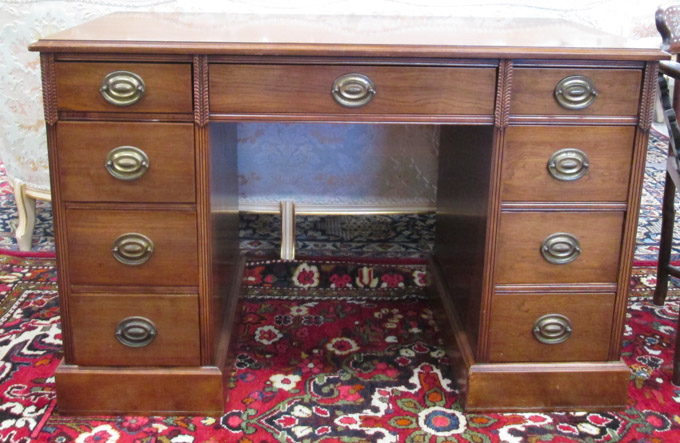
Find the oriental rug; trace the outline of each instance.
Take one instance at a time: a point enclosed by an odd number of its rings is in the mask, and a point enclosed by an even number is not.
[[[463,414],[447,358],[440,346],[440,335],[421,286],[427,277],[423,266],[415,262],[378,263],[332,260],[287,262],[263,261],[251,263],[244,275],[238,337],[225,414],[220,417],[69,417],[59,415],[54,392],[54,371],[62,355],[53,259],[0,256],[0,440],[4,442],[241,442],[530,442],[545,441],[568,442],[651,442],[680,441],[680,389],[670,384],[671,359],[680,294],[678,287],[670,289],[670,301],[663,307],[652,306],[650,296],[654,281],[653,268],[637,268],[631,280],[632,288],[625,331],[623,357],[631,369],[628,408],[619,412]],[[346,297],[347,291],[366,297]],[[266,292],[275,288],[277,297]]]

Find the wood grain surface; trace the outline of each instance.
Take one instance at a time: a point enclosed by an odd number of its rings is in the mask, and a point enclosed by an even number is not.
[[[100,63],[80,62],[55,62],[57,93],[57,106],[60,111],[84,111],[127,112],[192,113],[192,102],[191,63],[165,64],[121,62]],[[106,75],[116,71],[130,71],[139,75],[147,87],[142,99],[134,105],[121,107],[110,104],[102,96],[99,90],[102,82]]]
[[[101,210],[67,209],[68,229],[69,267],[71,271],[71,284],[78,285],[98,284],[126,286],[126,285],[193,286],[198,284],[196,217],[195,211],[143,210]],[[120,235],[131,232],[143,234],[150,238],[155,245],[153,254],[149,261],[141,265],[133,266],[122,264],[114,258],[111,251],[114,242]]]
[[[277,65],[247,65],[211,64],[209,68],[210,81],[210,109],[212,113],[317,113],[368,114],[442,114],[489,115],[493,113],[496,70],[492,68],[402,67],[369,66]],[[336,103],[331,94],[333,83],[338,77],[349,73],[358,73],[369,77],[375,85],[376,94],[370,102],[362,107],[348,108]]]
[[[606,361],[608,357],[614,301],[614,294],[497,294],[493,297],[491,318],[492,326],[490,333],[490,362],[528,362]],[[568,318],[573,332],[564,342],[556,344],[541,343],[534,335],[533,331],[536,320],[547,314],[559,314]]]
[[[514,70],[511,109],[511,114],[548,115],[592,115],[633,116],[638,115],[642,76],[642,70],[623,69],[609,70],[605,69],[563,68],[518,68]],[[587,108],[579,110],[569,110],[559,105],[554,95],[555,87],[560,80],[572,75],[582,75],[592,80],[598,95],[594,102]]]
[[[620,361],[606,363],[528,364],[499,364],[473,365],[470,369],[468,394],[466,400],[466,410],[471,411],[523,412],[530,411],[604,411],[621,410],[626,408],[630,370],[626,364]]]
[[[75,364],[87,366],[188,366],[200,364],[198,302],[196,294],[80,294],[71,296],[74,357]],[[123,345],[115,338],[115,332],[119,322],[128,317],[143,317],[151,321],[156,327],[156,337],[149,345],[136,348]]]
[[[195,415],[221,416],[224,411],[224,400],[221,370],[216,367],[135,368],[109,367],[86,367],[62,364],[57,369],[55,376],[57,399],[60,414],[73,415]]]
[[[504,212],[501,217],[498,241],[498,257],[496,271],[496,284],[513,283],[593,283],[616,282],[623,229],[623,212]],[[555,233],[568,233],[573,235],[579,240],[582,250],[580,256],[570,263],[558,265],[550,263],[544,259],[540,251],[541,245],[545,238]]]
[[[625,202],[627,198],[633,147],[635,139],[635,127],[616,127],[510,126],[507,131],[502,174],[502,200],[507,201],[517,201]],[[558,180],[549,173],[547,165],[550,158],[558,150],[573,148],[581,151],[587,156],[589,167],[586,175],[576,180],[570,181]]]
[[[64,201],[97,202],[143,202],[192,203],[196,201],[194,157],[194,133],[192,124],[181,124],[122,122],[60,122],[58,132],[58,153],[60,168],[59,180]],[[112,149],[121,146],[132,146],[141,149],[149,158],[149,168],[143,176],[131,181],[120,180],[109,174],[105,167],[107,156]]]

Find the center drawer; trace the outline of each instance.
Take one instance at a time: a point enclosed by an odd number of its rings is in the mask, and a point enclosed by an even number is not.
[[[261,65],[211,64],[209,69],[210,95],[210,112],[215,113],[257,113],[390,114],[467,115],[492,115],[494,110],[496,69],[492,67],[423,67],[292,65]]]
[[[70,279],[72,285],[99,285],[196,286],[198,282],[198,265],[196,215],[195,211],[185,210],[100,210],[71,208],[66,210]]]

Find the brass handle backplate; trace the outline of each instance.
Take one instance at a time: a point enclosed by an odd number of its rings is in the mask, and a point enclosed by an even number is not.
[[[136,180],[144,175],[147,171],[150,165],[148,156],[145,152],[138,148],[133,146],[120,146],[111,150],[107,156],[105,166],[110,175],[119,180],[128,181]]]
[[[115,335],[118,341],[125,346],[136,348],[147,346],[153,342],[157,334],[157,329],[152,321],[144,317],[132,316],[134,317],[128,317],[119,322],[116,328]]]
[[[587,108],[596,100],[598,93],[592,80],[587,77],[580,75],[572,75],[564,78],[557,83],[554,90],[554,96],[558,103],[563,107],[570,110],[579,110]]]
[[[145,84],[142,78],[138,74],[127,71],[115,71],[106,75],[101,84],[100,88],[100,92],[103,98],[109,103],[121,107],[130,106],[138,102],[143,98],[145,91]]]
[[[546,344],[558,344],[567,340],[570,336],[572,332],[572,328],[570,320],[566,316],[559,314],[549,314],[539,317],[534,324],[533,333],[536,339],[540,342]]]
[[[364,106],[370,102],[376,93],[375,87],[371,79],[363,74],[353,73],[349,73],[338,77],[334,82],[332,88],[331,93],[336,102],[343,106],[352,108]]]
[[[139,233],[127,233],[118,237],[114,242],[112,249],[112,253],[115,259],[121,263],[131,266],[140,265],[147,262],[152,256],[154,252],[154,245],[151,239],[144,235]]]
[[[547,165],[548,170],[551,176],[560,181],[575,181],[586,175],[590,166],[588,157],[583,151],[573,148],[567,148],[556,151],[549,159]]]
[[[572,262],[578,258],[581,252],[581,246],[579,240],[571,234],[567,233],[554,233],[545,238],[541,245],[540,251],[545,260],[550,263],[560,265]]]

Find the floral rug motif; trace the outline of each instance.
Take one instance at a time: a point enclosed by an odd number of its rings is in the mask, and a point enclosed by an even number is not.
[[[306,261],[263,260],[250,261],[244,273],[242,285],[248,290],[243,295],[249,299],[262,298],[280,298],[302,300],[328,300],[346,298],[354,300],[365,300],[421,298],[425,296],[423,289],[427,284],[427,275],[424,269],[424,259],[398,259],[390,260],[388,266],[359,260],[315,260],[313,264]]]
[[[424,291],[412,274],[424,268],[416,263],[390,265],[351,261],[291,262],[286,270],[280,262],[252,262],[244,276],[243,300],[240,307],[241,320],[225,411],[222,417],[71,417],[59,415],[55,399],[53,374],[62,356],[53,260],[0,256],[1,277],[0,295],[0,442],[228,442],[249,443],[272,442],[576,442],[655,442],[680,441],[680,388],[670,385],[671,360],[680,295],[680,288],[673,286],[669,292],[670,299],[663,308],[652,305],[650,295],[655,281],[652,268],[635,268],[624,339],[623,358],[631,368],[628,408],[619,412],[466,414],[462,411],[449,363],[442,348],[431,308],[423,297],[391,298],[386,294],[378,299],[296,299],[295,280],[304,272],[312,274],[300,278],[331,292],[332,276],[345,269],[354,281],[368,267],[380,282],[382,275],[404,275],[403,286],[415,292]],[[254,292],[266,284],[266,276],[275,270],[280,291],[288,285],[292,296],[262,298]],[[357,287],[351,291],[375,291]],[[250,278],[259,274],[262,280]]]
[[[61,358],[61,335],[54,259],[31,259],[0,254],[0,442],[33,441],[49,416],[55,404],[54,383],[54,372]]]

